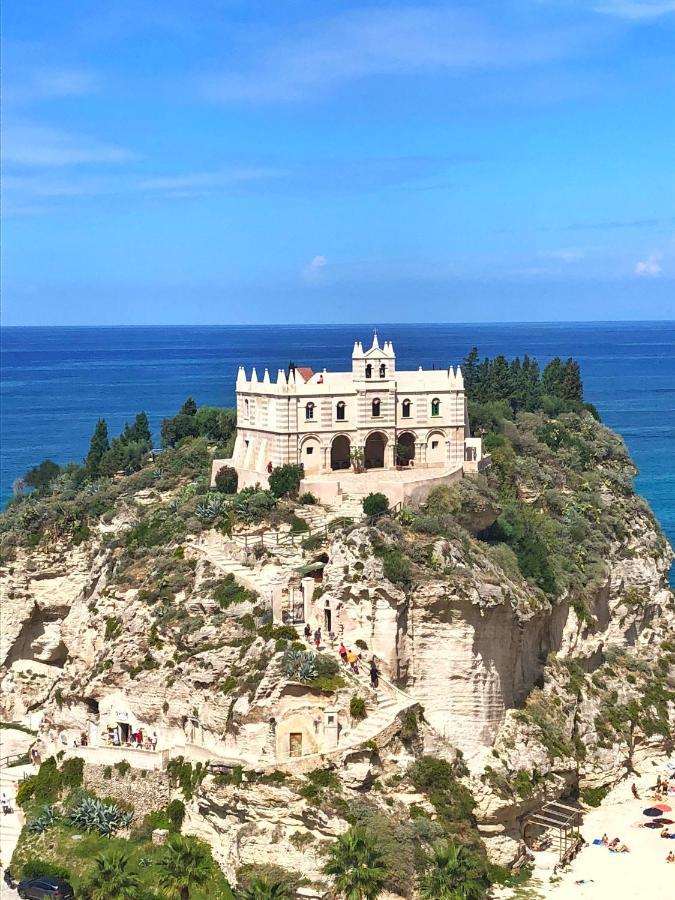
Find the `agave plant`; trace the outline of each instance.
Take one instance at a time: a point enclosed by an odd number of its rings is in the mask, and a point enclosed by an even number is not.
[[[210,493],[205,496],[203,501],[196,505],[196,514],[198,518],[204,521],[212,521],[219,517],[226,510],[226,502],[218,495]]]
[[[50,805],[43,805],[40,816],[28,823],[27,830],[32,833],[41,834],[49,828],[54,826],[59,819],[59,816],[54,806]]]
[[[289,650],[284,655],[282,663],[284,672],[287,677],[307,682],[316,678],[318,674],[313,654],[309,652]]]
[[[305,658],[299,667],[296,673],[296,677],[301,681],[307,682],[316,678],[318,674],[315,663],[310,654],[305,654]]]
[[[133,819],[133,814],[125,811],[113,803],[107,804],[96,798],[84,797],[71,811],[68,817],[68,823],[88,831],[94,831],[103,836],[110,837],[119,829],[129,827]]]
[[[284,654],[282,662],[284,672],[287,677],[294,677],[306,654],[303,651],[287,650]]]
[[[174,512],[178,510],[182,505],[194,496],[205,492],[205,486],[202,479],[199,479],[184,486],[169,504],[169,508]]]

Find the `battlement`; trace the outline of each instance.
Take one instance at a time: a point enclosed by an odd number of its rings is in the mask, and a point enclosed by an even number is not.
[[[293,395],[301,397],[351,393],[366,389],[370,391],[395,389],[399,392],[417,393],[421,391],[464,391],[463,375],[459,366],[455,369],[451,366],[445,369],[399,371],[380,376],[379,372],[369,377],[366,373],[342,372],[329,372],[325,369],[306,378],[299,374],[300,369],[278,370],[272,378],[268,369],[264,369],[262,379],[254,366],[248,376],[244,367],[240,365],[235,385],[237,394],[251,394],[272,396]]]

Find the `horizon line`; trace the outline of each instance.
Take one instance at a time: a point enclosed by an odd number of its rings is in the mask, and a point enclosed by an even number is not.
[[[83,328],[100,329],[158,329],[199,328],[203,329],[216,328],[335,328],[397,326],[420,327],[449,326],[481,326],[536,325],[621,325],[648,324],[675,324],[675,316],[671,318],[637,319],[537,320],[446,321],[421,322],[405,321],[389,321],[375,320],[355,322],[306,322],[288,323],[270,322],[248,323],[175,323],[129,324],[125,323],[107,324],[86,323],[76,324],[8,324],[0,323],[0,330],[17,329],[54,329]]]

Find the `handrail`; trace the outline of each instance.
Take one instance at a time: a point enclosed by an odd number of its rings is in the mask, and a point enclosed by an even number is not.
[[[21,753],[8,754],[0,759],[0,768],[12,768],[11,762],[25,758],[27,758],[26,766],[32,764],[28,751]]]

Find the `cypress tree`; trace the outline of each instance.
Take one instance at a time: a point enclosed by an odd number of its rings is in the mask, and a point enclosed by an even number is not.
[[[463,375],[466,395],[468,399],[474,399],[474,393],[478,380],[478,369],[479,359],[478,350],[475,345],[464,359],[461,367]]]
[[[148,417],[144,411],[137,414],[131,430],[133,436],[132,440],[138,443],[147,444],[149,448],[152,444],[152,437],[149,425]]]
[[[547,365],[544,370],[542,380],[544,393],[553,397],[562,397],[563,365],[559,357],[555,357]]]
[[[571,357],[566,360],[563,366],[561,381],[562,397],[567,400],[579,402],[583,402],[583,387],[579,364]]]
[[[86,468],[91,475],[98,475],[101,460],[104,455],[110,448],[107,424],[105,419],[99,419],[97,423],[90,442],[90,447],[85,462]]]

